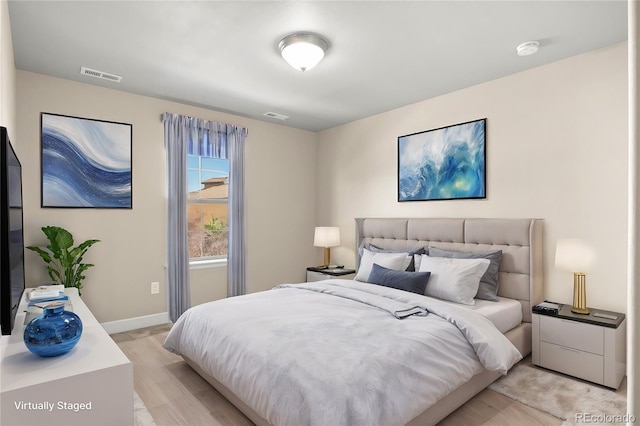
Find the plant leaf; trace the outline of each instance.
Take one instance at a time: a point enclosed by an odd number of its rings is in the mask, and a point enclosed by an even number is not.
[[[28,246],[26,248],[35,252],[39,254],[42,259],[47,263],[52,262],[52,259],[50,253],[37,246]]]
[[[68,249],[73,246],[74,241],[71,233],[65,229],[60,227],[54,226],[43,227],[42,229],[45,234],[50,241],[56,243],[59,249]]]
[[[93,239],[91,240],[87,240],[80,244],[76,247],[72,249],[70,254],[72,258],[76,259],[79,255],[81,257],[76,261],[80,262],[83,255],[88,249],[90,247],[94,244],[98,242],[100,242],[100,240]]]

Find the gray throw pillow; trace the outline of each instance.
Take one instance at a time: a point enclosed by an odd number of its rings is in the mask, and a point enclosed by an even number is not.
[[[411,272],[415,271],[414,254],[418,254],[419,255],[423,254],[427,254],[425,247],[416,248],[398,249],[383,249],[369,243],[368,243],[363,246],[368,250],[373,252],[386,253],[406,253],[411,256],[411,261],[409,265],[406,270],[407,271]]]
[[[373,284],[384,286],[424,295],[425,290],[431,273],[429,272],[414,272],[400,271],[386,268],[374,263],[367,282]]]
[[[492,301],[500,301],[497,296],[499,285],[498,274],[499,276],[499,267],[502,255],[502,250],[472,253],[442,250],[434,247],[429,247],[429,256],[466,259],[478,259],[482,258],[490,260],[489,268],[481,278],[478,291],[474,298]]]

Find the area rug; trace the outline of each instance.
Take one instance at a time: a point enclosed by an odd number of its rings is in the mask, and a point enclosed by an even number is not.
[[[134,390],[134,426],[154,426],[156,425],[151,415],[147,409],[144,403],[140,398]]]
[[[507,375],[494,382],[489,388],[510,398],[566,421],[562,424],[566,426],[575,424],[594,423],[622,424],[626,423],[625,415],[626,411],[626,396],[623,389],[616,391],[542,369],[531,364],[525,359],[510,370]]]

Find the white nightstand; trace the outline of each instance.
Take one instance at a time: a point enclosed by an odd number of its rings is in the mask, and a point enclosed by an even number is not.
[[[313,267],[308,267],[307,272],[306,281],[309,282],[325,280],[332,279],[354,279],[356,271],[351,269],[340,268],[324,269],[320,269]]]
[[[533,364],[612,388],[617,389],[625,375],[626,363],[626,324],[625,315],[621,313],[592,309],[589,315],[572,314],[570,305],[563,305],[558,314],[532,312],[533,331],[532,360]],[[616,319],[609,319],[596,316],[600,314],[612,316]]]

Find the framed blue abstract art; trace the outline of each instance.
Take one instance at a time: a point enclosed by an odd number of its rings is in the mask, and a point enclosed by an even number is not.
[[[41,113],[41,164],[42,170],[41,193],[41,207],[76,208],[111,208],[132,209],[132,125],[129,124],[46,113]]]
[[[398,137],[398,202],[411,201],[466,199],[486,199],[486,118]]]

